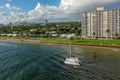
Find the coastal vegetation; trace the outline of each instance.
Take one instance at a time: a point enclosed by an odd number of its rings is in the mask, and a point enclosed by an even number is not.
[[[110,47],[108,46],[113,47],[115,46],[120,47],[120,40],[116,40],[110,39],[112,40],[106,39],[72,39],[72,44],[77,45],[81,45],[96,46],[107,46]],[[27,42],[31,41],[35,42],[34,41],[41,43],[50,43],[65,44],[69,44],[69,40],[71,39],[65,38],[42,38],[36,37],[38,38],[30,37],[0,37],[0,40],[15,41],[13,40],[17,41],[15,40],[23,42],[25,41],[29,41]]]
[[[1,36],[5,36],[5,34],[17,34],[17,36],[32,37],[55,37],[51,35],[55,34],[54,35],[56,34],[55,38],[56,37],[57,37],[61,35],[62,34],[68,34],[75,33],[76,35],[80,35],[81,33],[81,23],[79,22],[65,22],[63,23],[53,23],[43,24],[45,23],[37,24],[28,24],[20,25],[16,25],[12,26],[14,25],[9,25],[1,27],[0,28],[0,32]]]
[[[56,23],[40,24],[35,24],[19,25],[9,25],[1,27],[0,28],[0,39],[3,40],[11,40],[26,41],[26,40],[29,41],[29,40],[33,41],[37,41],[43,43],[58,43],[69,44],[69,34],[75,35],[74,39],[72,39],[72,44],[79,45],[101,46],[120,46],[120,40],[118,38],[118,33],[115,34],[115,38],[113,39],[98,39],[94,38],[95,34],[95,32],[93,32],[93,39],[85,39],[81,38],[81,23],[79,22],[68,22],[64,23]],[[111,31],[107,30],[105,31],[108,33]]]

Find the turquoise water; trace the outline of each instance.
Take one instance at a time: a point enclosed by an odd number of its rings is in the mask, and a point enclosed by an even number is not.
[[[69,48],[68,46],[52,45],[48,45],[26,44],[20,43],[4,42],[0,42],[0,80],[120,80],[120,51],[116,51],[105,49],[86,48],[80,47],[73,47],[72,50],[74,54],[71,55],[79,57],[82,62],[82,65],[80,66],[73,66],[65,65],[64,62],[65,59],[68,55]],[[93,57],[93,53],[96,52],[96,58]]]

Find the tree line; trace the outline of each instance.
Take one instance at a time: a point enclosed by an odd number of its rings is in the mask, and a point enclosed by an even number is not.
[[[49,32],[53,31],[57,32],[55,33],[59,35],[62,34],[68,34],[75,33],[77,35],[81,35],[81,23],[79,22],[62,22],[60,23],[49,23],[45,24],[41,23],[35,24],[21,25],[17,25],[15,26],[9,25],[1,27],[0,28],[0,34],[20,34],[18,35],[23,36],[23,34],[26,34],[26,36],[37,35],[43,34],[47,34],[48,37],[50,35]],[[47,33],[48,31],[48,35]]]

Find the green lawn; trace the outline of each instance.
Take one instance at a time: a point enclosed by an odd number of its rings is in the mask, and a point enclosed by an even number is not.
[[[72,44],[83,44],[96,45],[110,46],[120,46],[120,40],[109,40],[105,39],[107,40],[103,39],[73,39],[72,42]],[[40,38],[26,37],[0,37],[0,39],[15,39],[20,40],[18,39],[23,40],[36,40],[42,42],[47,42],[60,43],[69,43],[69,39],[65,38]]]
[[[93,39],[81,39],[79,40],[73,40],[73,43],[78,44],[85,44],[98,45],[111,46],[120,46],[120,40],[107,40],[101,39],[103,40]]]

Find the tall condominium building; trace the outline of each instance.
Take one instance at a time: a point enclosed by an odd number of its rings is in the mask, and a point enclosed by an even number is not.
[[[120,37],[120,9],[117,9],[105,10],[104,7],[98,7],[96,11],[84,12],[81,13],[82,19],[82,37],[85,38],[113,38],[117,36]]]

